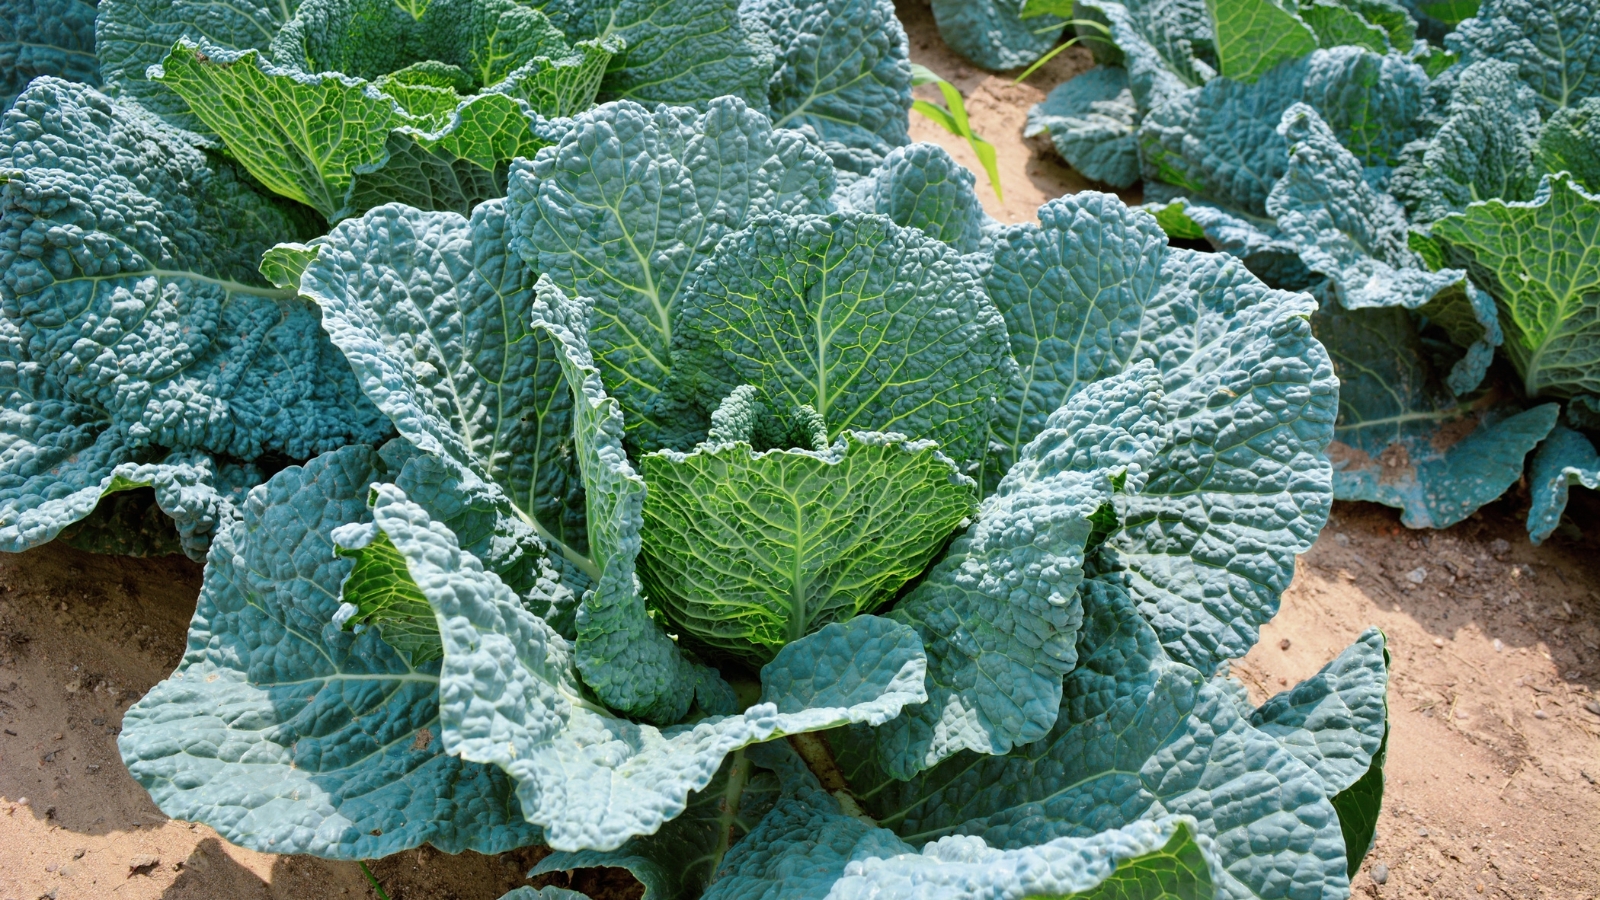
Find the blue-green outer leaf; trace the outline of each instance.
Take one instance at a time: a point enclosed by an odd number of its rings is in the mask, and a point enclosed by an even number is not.
[[[305,853],[339,859],[371,859],[430,842],[447,852],[501,852],[539,841],[541,832],[524,821],[508,778],[493,769],[447,755],[440,734],[438,663],[412,668],[372,631],[352,636],[332,624],[340,582],[352,563],[335,555],[329,534],[335,527],[367,518],[365,499],[369,483],[382,474],[370,447],[352,446],[285,470],[251,494],[242,520],[229,523],[214,543],[185,658],[177,671],[128,710],[118,743],[125,765],[168,816],[209,824],[229,841],[266,853]]]

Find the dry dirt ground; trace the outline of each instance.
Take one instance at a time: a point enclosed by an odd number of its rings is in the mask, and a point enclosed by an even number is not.
[[[1371,623],[1386,630],[1394,658],[1387,793],[1377,845],[1355,883],[1357,897],[1600,899],[1600,538],[1559,537],[1535,549],[1520,524],[1526,496],[1514,493],[1445,533],[1400,529],[1394,511],[1363,504],[1338,504],[1255,651],[1234,669],[1259,700],[1313,673]],[[107,898],[181,900],[375,897],[355,864],[258,854],[224,843],[209,828],[167,820],[121,767],[114,742],[124,710],[176,665],[200,581],[200,568],[184,559],[149,560],[100,557],[53,545],[0,560],[0,900]],[[1026,110],[1056,84],[1089,67],[1088,54],[1069,50],[1023,84],[972,68],[943,47],[923,0],[902,0],[899,10],[911,38],[912,56],[961,88],[978,132],[997,146],[1006,203],[998,203],[965,143],[914,115],[911,135],[940,143],[976,172],[986,207],[1003,221],[1027,221],[1048,198],[1095,187],[1062,164],[1042,140],[1020,137]],[[393,900],[492,900],[521,883],[542,852],[449,856],[424,847],[371,864]],[[640,888],[620,869],[541,878],[607,900],[638,897]],[[1600,499],[1577,490],[1571,520],[1600,537]]]

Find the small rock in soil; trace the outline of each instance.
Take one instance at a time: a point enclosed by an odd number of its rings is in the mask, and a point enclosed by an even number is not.
[[[1495,652],[1503,652],[1504,648],[1504,644],[1500,639],[1496,638],[1493,642],[1493,648]]]
[[[1418,836],[1423,837],[1429,837],[1429,831],[1424,827],[1418,827],[1417,832]]]
[[[1372,881],[1380,885],[1387,883],[1389,872],[1388,867],[1383,863],[1379,862],[1374,864],[1370,870],[1370,874]]]
[[[1279,642],[1280,650],[1286,651],[1290,649],[1291,643],[1290,639],[1284,638]]]
[[[160,862],[159,856],[148,854],[141,854],[131,858],[129,864],[129,876],[145,874],[149,874]]]
[[[86,848],[76,848],[72,854],[72,859],[76,860],[82,858],[86,853]]]
[[[1535,718],[1543,720],[1548,718],[1548,714],[1542,709],[1536,709],[1534,713]]]
[[[1600,701],[1592,700],[1585,701],[1584,708],[1595,715],[1600,715]]]
[[[1424,583],[1428,574],[1424,567],[1420,566],[1406,573],[1405,577],[1408,582],[1419,585]]]
[[[1441,638],[1435,638],[1433,642],[1435,646],[1441,648],[1445,646],[1445,641]]]

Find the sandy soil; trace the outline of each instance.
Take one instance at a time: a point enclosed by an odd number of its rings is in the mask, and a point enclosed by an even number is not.
[[[1388,792],[1376,847],[1356,881],[1357,897],[1600,898],[1600,540],[1560,538],[1534,549],[1520,525],[1527,501],[1514,495],[1445,533],[1401,530],[1394,511],[1363,504],[1339,504],[1254,652],[1235,668],[1259,700],[1313,673],[1371,623],[1385,629],[1395,656]],[[258,854],[224,843],[207,827],[167,820],[121,767],[114,742],[123,711],[177,664],[200,581],[200,568],[184,559],[109,559],[51,545],[17,556],[0,555],[0,900],[340,898],[375,897],[355,864]],[[911,38],[912,56],[962,89],[977,131],[997,147],[1006,202],[997,201],[964,141],[913,115],[912,137],[939,142],[975,172],[988,211],[1003,221],[1030,221],[1038,204],[1065,193],[1096,188],[1060,162],[1045,142],[1020,137],[1025,111],[1055,85],[1090,66],[1087,52],[1068,50],[1023,84],[972,68],[943,47],[923,0],[902,0],[899,10]],[[493,900],[517,885],[543,852],[449,856],[424,847],[371,864],[393,900]],[[638,897],[640,889],[624,871],[610,870],[539,879],[585,891],[598,900]],[[1574,518],[1600,535],[1600,503],[1579,495]]]

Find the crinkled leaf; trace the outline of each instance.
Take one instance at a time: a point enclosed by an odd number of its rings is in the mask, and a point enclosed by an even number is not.
[[[775,127],[794,128],[810,127],[840,170],[858,174],[870,173],[893,149],[909,143],[907,112],[911,105],[911,75],[907,38],[890,0],[760,0],[746,7],[765,24],[777,51],[777,62],[767,90]]]
[[[1600,197],[1583,190],[1568,174],[1559,174],[1545,178],[1534,200],[1525,203],[1494,200],[1471,204],[1465,212],[1445,217],[1433,225],[1433,233],[1470,258],[1472,270],[1486,285],[1499,303],[1506,332],[1505,351],[1521,376],[1527,395],[1563,397],[1600,390],[1600,262]]]
[[[1121,371],[1135,351],[1146,306],[1157,293],[1166,239],[1150,216],[1128,209],[1113,195],[1085,192],[1053,200],[1038,209],[1040,224],[1009,225],[995,233],[993,263],[985,277],[987,291],[1005,319],[1019,374],[1007,384],[990,425],[990,454],[985,463],[982,485],[989,492],[1010,468],[1018,452],[1044,428],[1045,419],[1091,382]]]
[[[1197,838],[1215,854],[1212,872],[1220,896],[1319,898],[1347,893],[1346,859],[1339,821],[1325,794],[1322,779],[1274,740],[1251,726],[1226,695],[1190,667],[1169,661],[1154,632],[1116,584],[1088,580],[1083,587],[1085,622],[1078,640],[1079,665],[1066,677],[1060,715],[1047,737],[1002,756],[960,755],[905,782],[896,781],[860,752],[856,730],[833,740],[851,787],[877,821],[914,845],[958,835],[980,837],[991,847],[1013,851],[1064,838],[1082,839],[1144,820],[1159,824],[1169,816],[1194,816]]]
[[[768,40],[741,15],[739,0],[543,0],[538,6],[570,40],[621,38],[626,49],[611,61],[601,87],[603,99],[631,99],[647,105],[662,103],[706,107],[712,99],[732,94],[757,109],[764,109],[773,56]]]
[[[932,11],[941,37],[948,46],[981,68],[997,71],[1020,68],[1034,62],[1054,47],[1066,24],[1055,15],[1031,15],[1025,19],[1021,17],[1027,4],[1022,0],[933,0]]]
[[[724,240],[701,268],[680,312],[673,352],[679,381],[693,385],[701,403],[724,396],[740,384],[753,384],[770,406],[789,409],[808,404],[821,415],[832,438],[848,430],[897,432],[937,441],[941,450],[964,467],[981,462],[993,399],[1012,365],[1003,321],[971,270],[950,246],[877,215],[842,211],[829,216],[774,216],[756,220],[744,231]]]
[[[1211,21],[1221,76],[1243,82],[1252,82],[1284,61],[1303,57],[1318,48],[1317,36],[1293,10],[1271,0],[1207,0],[1206,5]]]
[[[368,210],[387,203],[397,203],[428,210],[451,211],[466,217],[480,202],[505,196],[508,164],[500,164],[488,169],[440,148],[429,149],[412,134],[394,130],[386,139],[384,151],[388,159],[375,172],[355,172],[348,192],[348,208],[353,211]]]
[[[1160,897],[1159,888],[1148,894],[1137,891],[1154,888],[1156,859],[1169,851],[1190,868],[1175,881],[1196,891],[1182,896],[1209,897],[1212,880],[1210,868],[1193,836],[1192,820],[1170,817],[1151,822],[1139,822],[1093,835],[1061,837],[1032,846],[996,848],[977,837],[949,837],[927,844],[919,853],[887,831],[842,813],[828,796],[813,792],[801,798],[784,798],[728,856],[725,873],[706,893],[707,900],[738,898],[831,900],[956,900],[1009,897]]]
[[[591,307],[585,298],[569,299],[541,275],[532,309],[531,326],[554,344],[561,372],[572,397],[571,453],[581,474],[590,555],[587,573],[595,585],[584,594],[577,614],[576,665],[585,681],[608,706],[661,725],[681,720],[693,698],[694,666],[648,614],[635,568],[642,541],[645,482],[635,471],[623,448],[623,414],[617,401],[607,395],[592,356],[587,329]]]
[[[1351,787],[1370,769],[1387,729],[1387,689],[1389,677],[1385,636],[1377,628],[1367,628],[1353,644],[1311,677],[1269,699],[1250,716],[1251,725],[1271,736],[1314,771],[1323,780],[1329,799]]]
[[[1433,126],[1428,117],[1433,107],[1428,93],[1430,81],[1422,66],[1397,54],[1373,53],[1346,46],[1315,53],[1310,59],[1303,93],[1303,101],[1317,110],[1343,147],[1350,151],[1363,166],[1382,170],[1400,163],[1405,145],[1428,134]]]
[[[42,74],[95,85],[100,84],[100,66],[95,54],[95,0],[6,0],[0,7],[0,22],[5,23],[6,37],[0,37],[0,112],[4,111],[31,80]]]
[[[1129,76],[1130,88],[1141,113],[1146,113],[1190,88],[1201,86],[1216,77],[1218,64],[1211,18],[1205,0],[1137,0],[1127,4],[1101,0],[1085,0],[1076,6],[1064,3],[1059,11],[1079,16],[1079,9],[1099,14],[1106,22]],[[1090,40],[1089,46],[1098,53],[1104,53],[1104,42]],[[1054,8],[1056,3],[1033,1],[1028,7]]]
[[[369,81],[394,73],[413,76],[426,66],[437,75],[450,70],[453,89],[465,94],[500,83],[533,58],[566,57],[569,47],[564,35],[537,9],[508,0],[429,0],[415,3],[392,0],[303,0],[271,41],[271,54],[276,65],[304,72],[334,72]],[[440,80],[401,76],[412,84]]]
[[[1210,674],[1221,660],[1241,656],[1256,642],[1258,626],[1272,617],[1293,573],[1295,556],[1308,549],[1325,522],[1332,503],[1331,472],[1324,452],[1332,435],[1339,390],[1326,352],[1313,336],[1307,317],[1314,307],[1310,297],[1267,289],[1237,261],[1221,255],[1169,248],[1163,262],[1161,290],[1145,310],[1139,346],[1132,358],[1156,361],[1174,425],[1170,442],[1158,452],[1147,485],[1136,494],[1117,494],[1114,500],[1123,529],[1107,538],[1099,565],[1106,573],[1116,569],[1172,656]]]
[[[1183,215],[1216,250],[1227,253],[1243,261],[1248,269],[1267,283],[1286,290],[1307,290],[1322,280],[1311,273],[1300,256],[1300,245],[1283,234],[1272,219],[1254,216],[1191,197],[1183,197],[1173,203],[1183,203]]]
[[[541,619],[527,612],[510,589],[457,546],[454,536],[393,486],[375,488],[374,520],[406,560],[409,576],[434,607],[445,652],[440,688],[444,745],[461,758],[491,763],[511,773],[525,815],[545,829],[547,843],[559,850],[615,850],[630,838],[652,833],[685,809],[689,793],[706,788],[727,754],[757,741],[854,722],[879,724],[926,697],[920,686],[926,664],[915,634],[894,622],[867,616],[831,626],[785,648],[763,671],[763,700],[740,715],[718,716],[661,730],[614,717],[587,698],[579,683],[571,646]]]
[[[1395,200],[1366,183],[1360,162],[1339,144],[1316,112],[1302,103],[1287,109],[1279,129],[1289,143],[1290,162],[1287,173],[1274,187],[1267,201],[1268,213],[1275,216],[1277,232],[1295,244],[1301,260],[1311,272],[1327,276],[1339,303],[1351,310],[1396,306],[1437,315],[1467,352],[1449,376],[1452,391],[1462,395],[1478,385],[1503,337],[1496,312],[1488,298],[1458,269],[1430,269],[1412,248],[1404,214]]]
[[[334,527],[367,518],[365,498],[370,482],[383,476],[374,451],[353,445],[281,472],[251,495],[242,520],[226,525],[213,546],[186,653],[179,669],[128,710],[119,741],[123,762],[166,815],[210,825],[227,840],[258,851],[354,859],[376,858],[428,842],[448,852],[500,852],[539,841],[540,830],[524,821],[509,778],[494,769],[448,755],[441,740],[438,663],[412,668],[372,630],[355,636],[332,624],[341,580],[353,563],[335,556],[329,534]]]
[[[1452,397],[1434,372],[1408,313],[1397,308],[1350,311],[1327,302],[1314,320],[1316,333],[1330,352],[1340,381],[1338,428],[1329,455],[1333,461],[1335,497],[1376,502],[1403,509],[1402,523],[1411,528],[1443,528],[1458,522],[1497,497],[1522,474],[1524,457],[1552,428],[1560,407],[1551,403],[1525,412],[1490,399],[1477,404],[1467,405]]]
[[[1440,128],[1429,139],[1406,148],[1406,157],[1391,179],[1391,188],[1419,222],[1426,223],[1465,209],[1474,200],[1495,197],[1508,200],[1530,200],[1538,184],[1534,158],[1541,125],[1537,100],[1532,90],[1516,79],[1515,65],[1497,60],[1482,60],[1460,70]]]
[[[993,220],[986,214],[974,190],[975,176],[938,145],[920,142],[891,151],[880,166],[835,195],[835,201],[848,208],[887,216],[899,226],[919,229],[965,254],[980,253],[988,247]]]
[[[1126,70],[1119,67],[1098,66],[1055,87],[1044,101],[1030,108],[1024,134],[1028,137],[1047,132],[1058,153],[1075,169],[1087,178],[1119,188],[1129,187],[1140,178],[1138,150],[1135,133],[1139,115],[1129,84]]]
[[[1592,489],[1600,488],[1600,458],[1591,442],[1579,432],[1558,424],[1551,430],[1534,455],[1529,472],[1532,500],[1527,519],[1527,525],[1532,542],[1539,545],[1552,534],[1560,523],[1572,484]]]
[[[342,224],[311,245],[317,255],[297,281],[301,293],[321,306],[324,327],[374,404],[388,416],[403,436],[426,454],[445,456],[499,487],[517,515],[581,565],[588,548],[580,475],[572,446],[572,397],[562,378],[556,344],[530,327],[536,276],[509,250],[510,231],[503,200],[481,204],[470,217],[388,204]]]
[[[1558,110],[1552,117],[1538,136],[1537,165],[1544,172],[1552,173],[1570,171],[1577,182],[1590,192],[1600,194],[1600,97],[1589,97],[1572,106]],[[1500,199],[1513,199],[1502,194]]]
[[[614,851],[556,852],[544,858],[529,876],[592,867],[625,868],[646,887],[644,900],[697,900],[720,870],[727,852],[760,822],[778,800],[779,785],[775,773],[756,767],[743,749],[730,755],[707,787],[691,793],[686,809],[654,834],[633,838]]]
[[[1483,0],[1474,18],[1462,21],[1444,43],[1468,64],[1483,59],[1498,59],[1514,64],[1522,81],[1534,90],[1545,113],[1600,93],[1600,8],[1587,0]]]
[[[1141,821],[1086,837],[1059,837],[1036,846],[1002,849],[990,847],[979,837],[946,837],[922,847],[921,853],[863,860],[850,864],[829,897],[844,900],[913,900],[961,900],[972,897],[1046,896],[1075,900],[1162,900],[1167,897],[1210,897],[1214,889],[1213,873],[1189,818],[1168,817],[1153,821]]]
[[[927,566],[955,528],[974,512],[977,486],[928,441],[908,442],[902,436],[850,431],[824,451],[776,449],[758,453],[746,442],[702,446],[687,454],[666,450],[642,458],[642,473],[649,488],[644,504],[643,550],[638,570],[646,593],[687,640],[759,665],[784,646],[827,624],[877,609]]]
[[[771,212],[804,212],[819,208],[833,189],[833,169],[824,155],[797,132],[773,130],[766,118],[735,99],[719,99],[703,115],[682,107],[650,110],[630,102],[611,103],[576,117],[571,132],[556,146],[542,150],[531,163],[519,162],[512,169],[508,207],[516,234],[513,246],[534,271],[546,274],[567,294],[595,298],[589,337],[609,392],[622,404],[631,438],[654,447],[653,435],[677,425],[675,412],[652,418],[650,408],[671,373],[669,350],[685,283],[722,237],[743,227],[752,217]]]
[[[8,319],[5,381],[14,452],[7,454],[5,518],[17,551],[41,542],[93,509],[103,486],[119,464],[175,462],[201,452],[250,462],[265,453],[302,458],[352,441],[381,439],[388,426],[363,397],[319,325],[315,311],[288,292],[267,286],[254,269],[262,252],[278,240],[304,235],[305,218],[256,191],[230,166],[207,155],[198,136],[172,128],[138,108],[108,99],[87,87],[44,77],[18,98],[0,133],[0,169],[12,170],[0,190],[0,296]],[[215,517],[206,502],[171,507],[189,536],[189,552],[200,554]],[[168,474],[174,485],[197,486],[196,475]]]
[[[983,505],[974,526],[952,543],[945,556],[888,616],[915,627],[929,653],[928,702],[875,731],[879,764],[896,777],[906,778],[962,750],[1000,754],[1043,737],[1057,718],[1062,679],[1076,664],[1075,636],[1083,614],[1076,594],[1098,511],[1110,503],[1116,484],[1137,491],[1154,462],[1154,453],[1167,439],[1161,385],[1154,366],[1147,360],[1124,373],[1089,384],[1054,412]]]
[[[1309,103],[1330,126],[1336,141],[1355,154],[1363,165],[1386,167],[1399,159],[1401,146],[1424,133],[1427,79],[1415,63],[1347,47],[1318,51],[1305,58],[1285,62],[1249,84],[1218,78],[1153,110],[1141,123],[1138,135],[1146,177],[1161,180],[1241,214],[1263,217],[1269,192],[1288,167],[1287,145],[1278,128],[1286,111],[1297,102]]]
[[[1284,110],[1301,99],[1309,60],[1301,59],[1285,62],[1249,84],[1225,78],[1213,79],[1200,89],[1187,91],[1150,111],[1139,126],[1138,139],[1146,178],[1167,182],[1222,205],[1259,216],[1265,214],[1265,201],[1270,189],[1285,170],[1287,157],[1282,137],[1275,130]]]
[[[273,39],[297,9],[299,0],[232,0],[226,4],[210,0],[100,0],[96,25],[96,52],[100,60],[100,71],[109,93],[130,98],[172,122],[190,128],[205,127],[181,97],[159,82],[148,78],[147,69],[162,62],[180,39],[208,44],[231,50],[268,50]]]

